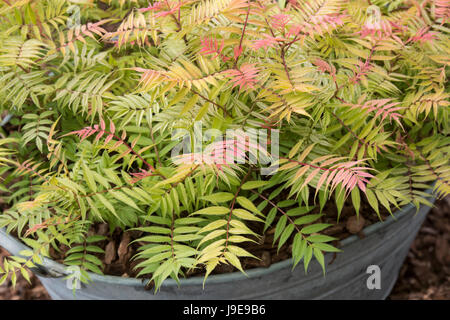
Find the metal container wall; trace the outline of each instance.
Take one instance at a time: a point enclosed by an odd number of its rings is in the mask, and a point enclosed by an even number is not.
[[[383,222],[376,223],[363,230],[365,237],[361,239],[354,235],[340,242],[343,252],[337,254],[336,259],[330,264],[334,254],[325,254],[327,269],[325,277],[317,262],[313,258],[306,276],[301,262],[292,272],[291,260],[286,260],[272,265],[268,268],[260,268],[247,270],[248,277],[240,273],[233,273],[209,276],[203,289],[203,277],[182,279],[180,288],[172,279],[166,280],[157,294],[152,290],[146,290],[143,281],[136,279],[90,274],[93,281],[88,285],[81,284],[74,297],[72,291],[66,285],[64,266],[49,259],[44,259],[44,263],[38,270],[34,270],[53,299],[133,299],[146,300],[169,299],[194,300],[199,299],[385,299],[391,291],[403,262],[416,235],[430,208],[422,206],[418,214],[413,206],[409,205],[394,213],[395,219],[390,217]],[[28,248],[23,244],[0,228],[0,245],[13,254],[17,255],[19,251]],[[381,270],[381,289],[368,289],[367,281],[371,274],[366,271],[370,265],[378,265]]]

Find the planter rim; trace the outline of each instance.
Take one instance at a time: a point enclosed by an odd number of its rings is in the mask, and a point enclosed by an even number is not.
[[[260,267],[246,270],[246,275],[241,272],[236,272],[212,275],[208,276],[207,283],[222,283],[243,280],[243,279],[267,275],[292,265],[292,259],[290,258],[270,265],[267,269]],[[90,272],[88,272],[92,282],[99,282],[113,284],[132,286],[143,286],[147,279],[127,278],[117,276],[105,275],[101,275]],[[408,211],[416,207],[410,203],[393,213],[383,221],[380,221],[364,228],[363,233],[367,236],[378,231],[385,226],[393,223],[398,219],[408,214]],[[69,274],[66,270],[65,266],[49,258],[43,257],[43,262],[40,266],[43,270],[48,272],[51,277],[63,277]],[[164,281],[161,287],[168,287],[196,285],[203,285],[204,278],[202,275],[190,278],[183,278],[179,280],[179,284],[173,279],[169,278]],[[0,228],[0,244],[2,244],[2,238],[20,245],[21,250],[31,249],[18,239],[6,232],[5,228]],[[340,241],[341,248],[360,240],[355,234]],[[433,187],[424,192],[431,194]],[[56,273],[61,276],[51,276]],[[13,254],[18,254],[18,252],[10,252]]]

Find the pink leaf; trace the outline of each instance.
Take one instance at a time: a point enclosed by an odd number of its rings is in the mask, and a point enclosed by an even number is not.
[[[254,86],[257,82],[258,68],[253,64],[244,64],[238,69],[230,69],[223,72],[226,76],[230,77],[233,84],[233,88],[239,86],[241,90],[245,89],[254,88]]]
[[[335,79],[336,74],[336,70],[334,66],[329,64],[325,61],[322,60],[318,58],[311,62],[318,67],[319,71],[324,72],[326,71],[327,72]]]
[[[241,54],[243,50],[241,46],[240,46],[233,48],[234,56],[235,61]]]
[[[201,41],[201,48],[199,52],[203,55],[214,54],[216,54],[213,58],[220,56],[222,57],[223,61],[227,61],[231,58],[222,55],[222,53],[224,46],[224,42],[223,38],[219,43],[219,40],[211,37],[212,38],[203,38]]]
[[[442,20],[441,24],[447,23],[445,22],[448,20],[450,20],[450,1],[448,0],[435,0],[434,3],[436,7],[435,10],[436,17],[441,18]]]
[[[265,34],[263,35],[264,39],[255,40],[252,45],[252,47],[255,51],[261,48],[268,49],[266,48],[270,47],[274,48],[276,43],[281,42],[286,40],[283,38],[276,38],[272,36]]]
[[[156,10],[161,9],[163,5],[162,2],[157,2],[153,4],[146,8],[140,8],[139,11],[142,12],[152,11]]]
[[[111,133],[110,136],[109,134],[105,140],[105,144],[106,144],[110,141],[112,140],[113,136]]]
[[[95,141],[97,141],[103,136],[105,132],[104,131],[100,131],[95,138]]]
[[[153,175],[150,171],[143,170],[141,169],[140,168],[141,172],[135,173],[131,173],[131,175],[135,178],[130,181],[133,185],[134,184],[143,179],[150,176],[154,176]]]
[[[174,7],[169,9],[170,10],[165,11],[161,11],[155,14],[154,16],[155,18],[168,16],[169,15],[176,13],[178,10],[183,4],[182,2],[177,3]]]
[[[284,29],[291,19],[291,18],[289,15],[285,14],[276,14],[271,17],[272,27],[279,30]]]
[[[437,38],[436,35],[438,34],[434,32],[428,32],[429,28],[430,27],[424,27],[420,29],[419,29],[416,34],[408,39],[406,43],[413,42],[418,42],[422,43],[431,41]]]
[[[358,183],[357,181],[359,189],[363,192],[366,193],[366,187],[364,183],[360,180],[358,180]]]
[[[115,133],[115,126],[112,120],[110,122],[110,133],[113,134]]]

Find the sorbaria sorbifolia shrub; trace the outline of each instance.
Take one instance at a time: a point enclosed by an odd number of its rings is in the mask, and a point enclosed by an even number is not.
[[[153,281],[157,289],[167,277],[178,279],[191,269],[204,270],[205,278],[220,264],[229,264],[242,271],[241,258],[253,256],[245,249],[248,241],[258,242],[266,230],[274,229],[274,247],[292,243],[293,265],[302,261],[305,271],[313,258],[324,267],[324,253],[340,251],[330,244],[333,238],[322,233],[331,225],[323,223],[324,205],[334,201],[339,215],[346,200],[353,205],[357,216],[363,200],[381,217],[380,210],[394,211],[408,204],[430,205],[427,191],[431,186],[436,196],[450,194],[448,68],[450,61],[449,0],[312,0],[306,1],[232,0],[168,0],[162,1],[128,0],[3,0],[0,5],[0,101],[3,117],[12,118],[3,131],[1,163],[2,189],[6,209],[0,217],[0,224],[32,248],[19,257],[7,258],[1,271],[4,280],[8,275],[15,276],[47,255],[50,247],[66,245],[65,264],[80,271],[82,281],[89,279],[88,271],[102,274],[102,250],[97,243],[105,238],[87,232],[94,223],[107,222],[111,230],[141,230],[137,255],[139,275]]]

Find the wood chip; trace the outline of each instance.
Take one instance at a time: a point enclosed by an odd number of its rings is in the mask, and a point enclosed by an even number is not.
[[[264,267],[269,267],[271,264],[271,255],[269,251],[264,251],[262,254],[261,261],[261,265]]]
[[[446,259],[448,262],[448,258],[450,250],[449,244],[447,240],[444,236],[440,236],[442,237],[437,237],[435,247],[435,255],[437,260],[442,264],[446,264]]]
[[[125,258],[128,251],[128,246],[130,242],[130,236],[128,233],[124,233],[118,249],[117,252],[119,257],[119,261],[124,261],[124,257]]]
[[[110,241],[107,245],[105,249],[105,258],[104,260],[106,264],[111,264],[116,258],[116,248],[115,243],[114,241]]]
[[[346,225],[346,228],[350,233],[355,234],[359,233],[363,228],[365,223],[365,219],[361,216],[359,216],[359,218],[356,216],[350,216],[352,217],[348,218]]]
[[[103,223],[98,226],[97,234],[100,235],[106,236],[109,232],[109,227],[107,223]]]

